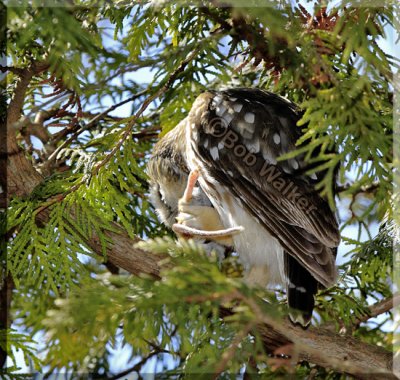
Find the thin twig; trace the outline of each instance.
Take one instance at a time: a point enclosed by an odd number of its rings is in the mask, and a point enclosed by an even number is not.
[[[155,350],[151,352],[145,357],[133,366],[110,378],[107,380],[116,380],[121,378],[133,372],[139,372],[149,359],[156,355],[160,353],[160,351],[156,350]]]
[[[145,100],[140,108],[127,125],[123,134],[121,138],[116,145],[106,157],[94,167],[94,174],[96,174],[101,167],[108,163],[111,158],[120,148],[125,141],[130,135],[133,127],[138,119],[152,102],[159,97],[169,89],[176,78],[184,69],[186,66],[198,53],[196,48],[185,60],[183,60],[176,70],[170,75],[166,83],[160,89],[150,96]]]
[[[131,136],[132,130],[137,120],[152,102],[168,90],[171,86],[177,77],[184,69],[189,62],[197,55],[198,52],[195,48],[187,57],[169,77],[165,84],[157,91],[152,95],[145,99],[141,107],[133,116],[125,128],[120,139],[111,151],[99,162],[94,166],[91,172],[91,175],[96,175],[101,167],[105,166],[109,161],[121,147],[128,137]],[[87,181],[87,177],[85,175],[80,181],[73,186],[66,192],[54,198],[45,204],[45,209],[53,204],[61,201],[68,195],[79,189]],[[54,158],[56,151],[49,157],[49,161]]]
[[[234,356],[237,349],[239,345],[246,337],[253,328],[255,324],[253,322],[249,322],[234,338],[232,342],[227,351],[224,352],[221,357],[221,360],[215,371],[213,378],[216,380],[225,369],[229,362]]]
[[[147,93],[149,89],[146,89],[122,101],[111,106],[102,112],[94,116],[87,124],[80,128],[69,138],[65,141],[48,157],[48,161],[52,161],[55,160],[59,152],[74,141],[81,133],[91,128],[102,118],[117,108],[129,102],[133,101]],[[59,141],[63,136],[57,136],[57,140],[56,138],[55,141]],[[66,134],[72,130],[66,130]]]
[[[33,76],[40,73],[48,68],[48,63],[35,63],[28,68],[24,69],[21,71],[19,80],[14,91],[14,93],[7,110],[7,129],[11,128],[20,118],[25,98],[26,91],[29,84]]]
[[[398,307],[400,304],[400,292],[397,292],[392,296],[382,300],[370,306],[368,309],[367,315],[357,318],[355,325],[357,326],[361,323],[368,321],[369,319],[377,317],[377,316],[387,312],[394,308]]]
[[[0,71],[4,73],[8,71],[12,72],[13,73],[18,75],[22,75],[24,73],[24,69],[10,66],[4,66],[0,65]]]
[[[47,106],[56,101],[60,100],[68,95],[67,93],[63,93],[56,96],[50,98],[50,99],[43,103],[32,108],[28,115],[25,116],[18,121],[12,124],[12,127],[17,131],[24,127],[29,119],[31,117],[37,112],[43,110],[43,108]]]

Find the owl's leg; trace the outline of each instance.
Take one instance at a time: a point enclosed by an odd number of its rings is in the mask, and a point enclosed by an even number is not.
[[[189,175],[187,185],[183,197],[179,200],[178,207],[179,213],[177,219],[177,223],[172,226],[172,228],[177,234],[190,237],[214,240],[224,245],[233,246],[232,235],[243,230],[243,227],[234,227],[225,229],[217,212],[213,207],[193,205],[192,202],[192,197],[193,191],[199,176],[199,172],[197,170],[193,170]]]

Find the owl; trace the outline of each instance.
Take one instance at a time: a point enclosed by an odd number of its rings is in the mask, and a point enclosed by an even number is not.
[[[161,220],[179,235],[193,238],[215,250],[222,256],[228,252],[235,251],[244,269],[243,280],[251,286],[283,286],[286,290],[290,317],[293,322],[305,326],[309,325],[314,307],[314,297],[319,287],[328,287],[335,283],[336,276],[335,257],[340,238],[337,220],[326,199],[320,196],[314,187],[325,173],[304,174],[310,170],[301,154],[287,160],[277,160],[280,156],[294,150],[296,142],[301,136],[301,129],[296,125],[302,114],[300,109],[293,103],[273,93],[258,89],[237,88],[221,91],[208,91],[197,97],[187,117],[161,139],[155,146],[147,167],[150,186],[150,198]]]

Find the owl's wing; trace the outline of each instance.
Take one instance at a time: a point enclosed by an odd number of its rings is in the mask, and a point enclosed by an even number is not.
[[[300,132],[296,124],[300,116],[295,105],[274,94],[254,89],[234,89],[216,93],[208,92],[197,98],[189,115],[187,140],[189,160],[195,161],[209,186],[213,186],[217,183],[225,187],[243,206],[252,215],[279,241],[286,251],[300,262],[323,285],[328,286],[335,281],[335,250],[340,240],[337,222],[326,201],[318,195],[313,187],[319,178],[304,176],[305,163],[299,158],[276,162],[279,156],[294,149]]]

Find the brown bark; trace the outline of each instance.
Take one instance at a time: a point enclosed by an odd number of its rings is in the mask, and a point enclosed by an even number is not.
[[[4,162],[6,159],[6,172],[1,173],[0,183],[6,191],[8,196],[25,196],[30,194],[34,187],[36,187],[43,179],[39,173],[35,170],[25,156],[23,151],[18,146],[15,136],[15,132],[17,128],[17,124],[20,120],[26,92],[29,84],[33,76],[37,73],[44,70],[48,64],[41,64],[39,65],[33,65],[30,69],[23,70],[13,96],[8,107],[6,123],[2,123],[0,126],[3,132],[6,131],[6,144],[1,146],[0,159]]]
[[[380,301],[373,305],[369,308],[369,313],[363,317],[360,318],[355,321],[356,326],[363,322],[365,322],[370,319],[396,308],[399,307],[400,303],[400,292],[396,292],[398,293],[393,294],[393,296]]]
[[[266,324],[258,326],[259,332],[263,338],[263,342],[268,342],[270,346],[278,348],[286,344],[291,341],[298,345],[298,355],[300,361],[305,361],[316,364],[322,367],[331,368],[339,372],[347,373],[362,379],[397,379],[392,373],[393,361],[393,357],[391,353],[380,347],[367,344],[351,336],[346,335],[342,335],[322,327],[311,327],[306,330],[295,326],[290,321],[279,321],[281,331],[282,335],[278,333],[276,327],[271,328]]]
[[[137,276],[144,275],[150,276],[156,279],[160,278],[161,263],[167,259],[166,255],[150,253],[134,246],[142,239],[131,239],[124,229],[116,223],[113,223],[113,227],[117,232],[106,231],[105,234],[110,242],[107,247],[107,255],[105,259],[113,265]],[[95,235],[90,238],[82,237],[83,241],[96,253],[100,256],[104,257],[102,245],[98,236]],[[48,220],[49,215],[46,209],[38,214],[37,220],[44,225]],[[163,268],[166,268],[166,263],[164,263]]]

